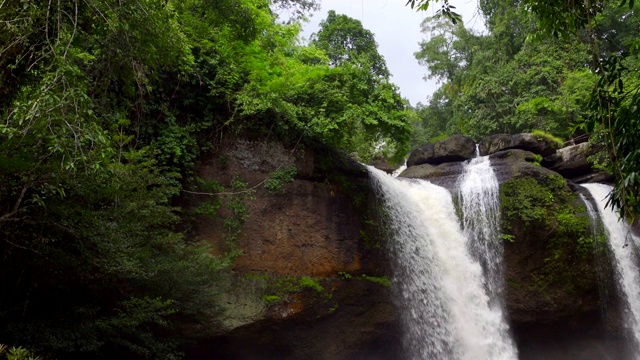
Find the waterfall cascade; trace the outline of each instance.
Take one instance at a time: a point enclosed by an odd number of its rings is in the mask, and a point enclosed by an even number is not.
[[[595,184],[582,184],[588,190],[596,202],[599,214],[607,233],[613,262],[618,290],[626,306],[625,313],[626,325],[634,342],[634,351],[640,359],[640,269],[637,261],[639,253],[638,240],[631,232],[628,224],[624,221],[619,220],[618,214],[610,208],[606,208],[606,198],[612,189],[611,185]]]
[[[511,340],[509,328],[504,315],[505,311],[503,291],[504,287],[504,251],[501,239],[500,218],[499,185],[497,178],[491,166],[488,156],[481,157],[477,156],[465,165],[463,172],[458,182],[458,192],[463,228],[467,241],[467,247],[475,261],[481,264],[484,274],[483,278],[486,291],[490,301],[489,306],[494,313],[500,316],[498,331],[500,336],[499,344],[501,353],[508,355],[508,358],[517,358],[515,347]]]
[[[373,183],[385,206],[387,227],[394,238],[391,242],[395,282],[406,329],[405,343],[409,358],[417,359],[504,360],[518,358],[510,339],[500,306],[495,306],[494,293],[487,289],[500,287],[484,279],[482,266],[473,256],[481,257],[484,250],[471,250],[456,215],[451,195],[446,189],[421,180],[398,180],[377,169],[369,167]]]
[[[500,301],[503,287],[503,247],[500,238],[500,229],[499,218],[500,214],[499,193],[499,184],[490,164],[488,157],[476,157],[464,166],[464,170],[458,182],[458,195],[462,210],[461,214],[464,232],[468,240],[468,246],[472,255],[477,261],[481,263],[485,273],[485,283],[492,301]]]

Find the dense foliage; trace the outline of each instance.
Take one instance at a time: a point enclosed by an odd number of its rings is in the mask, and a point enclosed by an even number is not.
[[[429,100],[427,104],[418,107],[426,137],[434,137],[459,133],[464,133],[477,139],[490,134],[528,132],[539,129],[567,139],[572,133],[572,126],[586,118],[585,106],[595,79],[587,67],[589,56],[587,46],[578,41],[563,41],[550,37],[544,38],[536,42],[525,42],[526,38],[535,32],[534,15],[510,1],[486,1],[481,4],[487,20],[489,33],[484,35],[475,34],[459,23],[454,24],[440,15],[424,20],[422,31],[429,37],[420,43],[420,50],[414,56],[429,69],[430,76],[444,83]]]
[[[314,44],[308,46],[299,44],[300,16],[319,4],[305,0],[183,0],[71,0],[65,1],[19,0],[0,2],[0,251],[0,343],[27,347],[48,358],[179,358],[182,345],[217,330],[217,276],[238,252],[216,257],[203,245],[185,235],[188,229],[181,221],[181,189],[190,181],[197,160],[228,133],[255,137],[274,136],[291,143],[311,138],[366,158],[385,145],[399,157],[405,154],[410,131],[408,110],[387,75],[364,65],[362,58],[332,63],[330,49]],[[290,18],[282,20],[272,9],[287,12]],[[355,19],[343,18],[351,26],[362,27]],[[371,51],[378,54],[372,37],[367,39]],[[379,69],[386,69],[383,58],[378,56]]]
[[[640,88],[638,81],[640,19],[632,1],[623,3],[607,1],[595,3],[546,1],[480,0],[479,5],[487,26],[487,34],[476,34],[460,25],[445,1],[439,15],[425,20],[422,31],[427,35],[415,57],[430,70],[430,76],[444,83],[425,104],[416,108],[422,120],[421,133],[416,138],[418,143],[457,133],[464,133],[476,138],[498,132],[513,133],[540,129],[565,139],[582,134],[594,135],[591,140],[604,149],[599,164],[615,175],[615,189],[611,197],[611,203],[621,209],[625,216],[632,219],[640,212],[640,138],[634,134],[639,127]],[[424,10],[432,1],[426,0],[412,1],[406,3]]]

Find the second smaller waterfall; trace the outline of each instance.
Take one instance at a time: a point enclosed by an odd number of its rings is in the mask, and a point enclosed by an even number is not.
[[[500,214],[499,191],[499,185],[494,172],[491,167],[489,157],[475,157],[466,165],[458,183],[458,192],[462,213],[463,228],[468,241],[468,246],[472,255],[480,262],[485,272],[485,284],[491,297],[494,301],[501,297],[503,285],[503,247],[500,238],[500,229],[499,218]]]
[[[611,185],[595,184],[582,184],[590,192],[596,202],[600,217],[607,231],[610,249],[613,256],[612,260],[615,267],[617,284],[620,295],[626,304],[625,315],[627,327],[633,338],[636,358],[640,358],[640,268],[637,263],[638,253],[638,239],[632,234],[628,225],[624,220],[620,220],[618,214],[610,208],[606,207],[606,198],[612,189]]]
[[[458,182],[458,194],[461,207],[462,222],[469,252],[481,265],[484,273],[483,280],[491,309],[499,318],[499,326],[498,330],[500,339],[497,343],[502,348],[500,352],[506,358],[517,359],[517,352],[510,335],[509,327],[504,316],[505,311],[503,291],[504,286],[503,245],[500,236],[500,220],[499,183],[490,163],[488,156],[480,157],[476,151],[477,156],[465,165],[463,173]]]

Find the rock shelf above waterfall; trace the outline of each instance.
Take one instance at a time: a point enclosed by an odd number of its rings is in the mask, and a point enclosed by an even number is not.
[[[497,134],[486,137],[479,141],[479,145],[480,155],[490,155],[497,152],[510,149],[519,149],[532,152],[540,155],[544,157],[552,155],[559,147],[557,143],[550,138],[530,133],[514,134],[515,135],[503,134]]]
[[[468,160],[475,156],[475,143],[471,138],[461,135],[455,135],[444,140],[432,144],[428,144],[417,148],[411,153],[407,161],[407,166],[409,167],[423,164],[438,165],[443,163]]]
[[[506,134],[498,134],[489,136],[480,140],[478,144],[479,155],[490,155],[500,183],[507,181],[513,177],[542,175],[556,173],[575,183],[594,182],[606,182],[610,180],[610,176],[602,171],[594,171],[587,158],[595,153],[588,143],[584,143],[558,148],[558,143],[544,136],[528,133],[510,135]],[[456,135],[435,143],[418,147],[411,153],[407,162],[408,168],[399,176],[403,177],[427,179],[439,185],[451,189],[455,184],[455,179],[460,175],[462,167],[460,163],[475,156],[475,145],[472,139],[461,135]]]

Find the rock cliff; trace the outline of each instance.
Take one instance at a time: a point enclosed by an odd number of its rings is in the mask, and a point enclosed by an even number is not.
[[[222,302],[225,306],[220,335],[196,345],[188,351],[190,359],[391,359],[400,351],[398,321],[389,283],[388,261],[374,230],[375,214],[369,205],[375,201],[369,187],[367,173],[363,166],[319,144],[310,144],[293,149],[276,142],[265,143],[234,139],[226,143],[201,167],[198,175],[201,179],[229,186],[240,178],[252,192],[250,198],[243,200],[246,210],[245,220],[231,247],[242,253],[234,259],[231,271],[221,279]],[[217,217],[201,215],[196,219],[195,234],[213,244],[217,253],[229,252],[229,240],[223,230],[231,214],[223,206]],[[270,191],[264,185],[281,169],[292,166],[297,169],[294,180],[281,184],[280,191]],[[209,201],[205,194],[195,199],[195,205]]]

